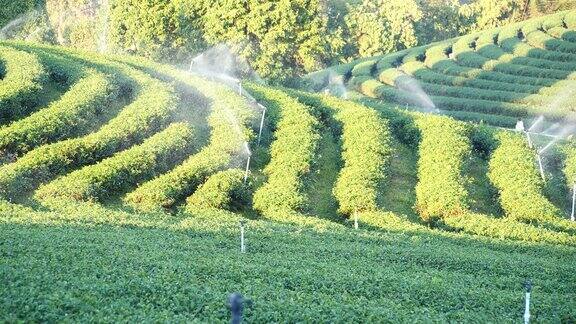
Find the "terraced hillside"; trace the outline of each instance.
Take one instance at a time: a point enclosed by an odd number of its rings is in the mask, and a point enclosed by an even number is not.
[[[437,108],[454,117],[465,120],[481,121],[500,126],[513,127],[517,118],[526,118],[542,115],[552,121],[575,118],[576,102],[574,90],[576,86],[576,11],[567,11],[491,30],[484,31],[383,56],[364,59],[313,74],[309,78],[314,88],[321,89],[331,80],[342,80],[348,88],[368,97],[419,107],[430,112]]]
[[[572,321],[576,318],[574,260],[576,253],[576,223],[568,221],[570,191],[576,172],[576,146],[565,140],[541,156],[546,167],[543,180],[539,172],[535,150],[520,133],[459,121],[449,117],[402,110],[376,102],[359,103],[328,96],[246,82],[232,87],[181,70],[134,57],[102,56],[63,48],[1,41],[0,135],[0,274],[5,284],[0,291],[0,318],[9,321],[164,321],[171,320],[228,321],[226,295],[237,290],[253,301],[247,305],[246,318],[250,322],[309,321],[519,321],[523,311],[523,281],[528,278],[534,282],[533,319],[545,321]],[[239,221],[246,222],[247,253],[239,253]]]

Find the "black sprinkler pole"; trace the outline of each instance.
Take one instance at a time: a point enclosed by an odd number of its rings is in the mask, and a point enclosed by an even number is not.
[[[229,297],[228,299],[231,312],[231,323],[234,324],[239,324],[242,322],[243,302],[243,298],[241,294],[239,293],[232,293]]]

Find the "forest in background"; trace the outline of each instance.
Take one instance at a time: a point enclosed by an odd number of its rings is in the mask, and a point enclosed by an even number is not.
[[[28,0],[21,1],[0,0],[0,25],[5,26],[0,35],[4,38],[24,39],[110,53],[131,53],[174,64],[185,64],[194,56],[217,44],[225,43],[249,62],[253,69],[262,77],[273,83],[291,84],[300,76],[327,66],[350,61],[357,58],[384,54],[526,19],[560,10],[576,8],[576,0],[289,0],[264,1],[260,0]]]

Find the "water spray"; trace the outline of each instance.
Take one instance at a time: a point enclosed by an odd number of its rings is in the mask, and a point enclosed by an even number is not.
[[[524,288],[526,289],[525,296],[525,303],[524,320],[524,324],[528,324],[530,320],[530,297],[532,286],[530,280],[526,280],[524,284]]]
[[[573,185],[572,191],[572,202],[571,217],[571,221],[575,221],[575,216],[576,198],[576,181]]]
[[[240,251],[241,253],[245,253],[245,240],[244,236],[245,232],[245,226],[244,228],[245,223],[244,221],[240,221],[239,223],[240,231]]]
[[[243,90],[241,81],[239,79],[238,81],[238,89],[239,95],[242,95],[243,94]]]
[[[247,142],[245,142],[245,148],[248,155],[247,160],[245,172],[244,179],[244,184],[248,183],[247,182],[249,170],[251,158],[251,152],[250,150]]]
[[[262,116],[260,122],[259,132],[258,135],[257,144],[260,145],[262,132],[263,130],[264,123],[266,111],[267,109],[266,107],[260,104],[257,105],[262,109]]]
[[[354,215],[354,228],[357,230],[359,228],[358,219],[358,214],[357,210],[355,210]]]

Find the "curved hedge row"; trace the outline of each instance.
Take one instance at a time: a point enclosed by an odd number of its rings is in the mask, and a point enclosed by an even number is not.
[[[5,75],[0,84],[0,125],[21,117],[32,111],[37,103],[38,92],[43,89],[43,85],[48,79],[48,75],[36,55],[17,50],[4,46],[0,46],[0,59],[4,64]]]
[[[559,78],[566,78],[576,70],[576,64],[569,62],[560,62],[537,58],[518,56],[508,52],[496,45],[489,43],[491,44],[478,45],[477,53],[485,57],[505,63],[510,63],[523,66],[550,70],[550,74],[558,77]]]
[[[35,197],[40,200],[48,198],[61,197],[84,201],[101,201],[109,198],[116,193],[123,192],[141,182],[154,177],[168,170],[181,161],[191,152],[193,140],[193,130],[187,125],[183,123],[176,123],[170,125],[164,130],[147,139],[141,144],[119,153],[96,164],[85,167],[40,187],[35,193]]]
[[[172,207],[179,201],[189,195],[212,174],[228,166],[232,161],[232,156],[241,152],[242,144],[233,124],[225,116],[217,112],[210,115],[209,122],[211,130],[210,143],[198,153],[191,156],[182,163],[169,172],[143,184],[125,197],[124,201],[133,208],[142,211],[154,211]]]
[[[571,55],[576,55],[576,44],[570,42],[555,38],[539,30],[527,33],[526,38],[529,44],[538,47],[545,49],[549,51],[554,51],[564,53]]]
[[[558,209],[549,202],[542,194],[543,181],[540,176],[535,161],[535,152],[528,147],[525,139],[519,134],[514,134],[506,132],[499,132],[496,137],[498,146],[490,157],[488,178],[498,190],[501,205],[507,216],[514,219],[524,221],[539,221],[553,219],[559,214]]]
[[[266,183],[255,192],[253,199],[254,208],[268,216],[275,212],[286,211],[296,211],[304,207],[307,198],[303,192],[303,177],[309,173],[320,137],[317,130],[319,120],[310,112],[310,107],[303,104],[279,90],[266,88],[255,85],[249,85],[248,88],[251,94],[273,112],[269,117],[275,119],[272,123],[276,125],[274,133],[275,139],[271,145],[270,152],[271,159],[268,165],[264,168],[264,172],[267,177]]]
[[[81,62],[88,60],[116,71],[134,80],[137,85],[134,101],[122,109],[117,116],[112,119],[97,131],[86,136],[67,140],[39,147],[29,152],[13,163],[0,167],[0,196],[9,197],[21,194],[36,187],[41,183],[51,179],[74,168],[96,162],[141,141],[158,130],[169,124],[178,108],[176,95],[170,86],[145,74],[125,66],[107,61],[96,55],[89,55],[67,54],[67,50],[52,50],[48,47],[49,52],[60,53],[64,56],[68,55]]]
[[[512,219],[502,219],[494,218],[479,214],[466,213],[452,217],[442,219],[442,223],[454,231],[506,240],[514,240],[532,242],[542,242],[552,244],[559,244],[576,246],[576,237],[569,234],[518,222]]]
[[[205,80],[186,73],[180,72],[163,65],[147,62],[133,58],[123,58],[119,59],[154,73],[161,74],[169,79],[176,80],[196,89],[211,100],[211,111],[208,121],[210,128],[210,137],[209,144],[198,153],[192,156],[171,171],[157,178],[145,183],[124,198],[126,203],[136,209],[143,211],[160,210],[174,206],[177,202],[193,193],[211,174],[225,168],[233,162],[235,156],[241,155],[244,149],[243,145],[253,137],[253,132],[248,126],[255,118],[255,109],[247,103],[246,99],[240,96],[233,90],[223,85]]]
[[[436,106],[442,109],[462,112],[462,111],[487,114],[497,114],[516,117],[524,117],[533,114],[541,114],[552,120],[562,119],[566,116],[566,112],[559,110],[552,110],[542,111],[538,108],[520,104],[478,99],[459,98],[455,97],[435,96],[428,96]],[[369,77],[355,77],[350,80],[349,85],[368,97],[376,98],[406,104],[418,107],[419,103],[415,98],[412,93],[405,91],[401,91],[393,87],[387,86],[380,82]]]
[[[333,114],[333,118],[338,122],[341,129],[343,167],[340,171],[334,187],[333,192],[339,204],[339,212],[346,215],[350,215],[355,212],[375,211],[377,207],[377,196],[378,186],[385,177],[387,166],[391,157],[391,131],[387,120],[381,118],[377,112],[362,105],[353,102],[342,100],[329,96],[314,96],[296,92],[297,97],[306,104],[324,110],[330,110]]]
[[[464,160],[471,152],[471,144],[468,138],[468,131],[464,124],[443,116],[423,116],[416,119],[416,123],[421,133],[421,141],[419,145],[418,176],[418,182],[416,186],[416,209],[423,220],[428,221],[460,214],[466,212],[468,208],[467,201],[468,194],[465,187],[462,172]]]
[[[229,169],[227,170],[218,172],[209,177],[205,183],[199,186],[197,190],[191,196],[186,199],[186,209],[191,212],[197,208],[211,208],[233,210],[239,210],[243,206],[247,205],[250,199],[250,192],[249,185],[243,183],[244,174],[244,170],[238,169]]]
[[[527,84],[521,84],[496,81],[457,75],[443,74],[433,69],[429,68],[425,63],[418,62],[409,65],[407,64],[403,65],[403,70],[413,74],[418,79],[426,82],[440,84],[456,86],[464,86],[479,89],[507,91],[517,93],[531,94],[538,93],[541,87]],[[448,60],[448,59],[445,55],[445,59]]]
[[[546,31],[548,34],[558,39],[561,39],[569,42],[576,43],[576,32],[560,26],[556,26]]]
[[[14,122],[6,127],[0,128],[0,150],[7,150],[11,152],[22,153],[40,145],[57,141],[82,134],[93,125],[98,116],[103,113],[105,108],[119,97],[119,88],[115,80],[101,73],[91,70],[86,70],[83,76],[60,98],[48,106],[25,118]]]

